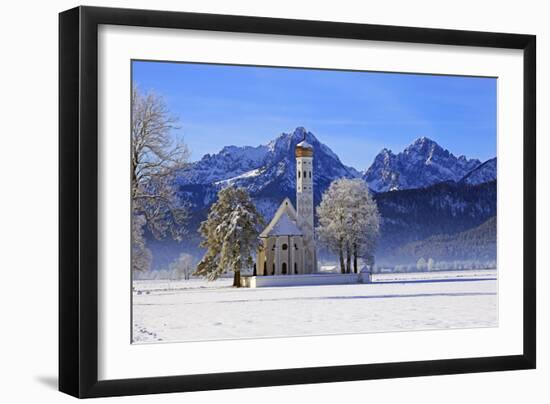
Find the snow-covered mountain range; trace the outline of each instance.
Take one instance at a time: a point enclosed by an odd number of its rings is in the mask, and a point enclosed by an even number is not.
[[[334,152],[303,127],[298,127],[293,133],[283,133],[266,145],[253,146],[226,146],[218,154],[208,154],[182,171],[178,181],[181,186],[213,185],[217,188],[230,184],[246,187],[253,194],[261,194],[275,186],[285,190],[294,188],[295,162],[293,150],[296,144],[304,138],[314,146],[315,154],[314,164],[316,189],[319,193],[324,190],[322,186],[340,177],[355,178],[362,177],[374,192],[381,192],[428,187],[441,182],[452,181],[458,182],[462,180],[471,185],[496,180],[496,158],[481,163],[478,159],[469,159],[464,156],[457,157],[431,139],[424,137],[418,138],[401,152],[396,154],[385,148],[377,155],[369,168],[362,173],[352,167],[345,166]]]
[[[400,153],[394,154],[391,150],[383,149],[376,157],[373,163],[365,173],[363,177],[373,191],[378,192],[383,192],[397,190],[421,188],[447,181],[458,181],[482,163],[476,159],[468,159],[464,156],[457,157],[447,150],[443,148],[434,141],[426,137],[422,137],[417,139]]]
[[[451,182],[475,185],[496,180],[496,158],[483,163],[476,159],[469,159],[464,156],[457,157],[434,141],[425,137],[418,138],[401,152],[394,154],[391,150],[383,149],[375,158],[371,166],[364,172],[360,172],[354,168],[344,165],[336,154],[326,145],[320,142],[314,134],[302,127],[298,127],[292,133],[283,133],[266,145],[253,146],[226,146],[219,153],[206,155],[200,160],[191,164],[179,173],[178,182],[181,197],[190,203],[193,211],[192,220],[197,221],[196,225],[205,218],[208,208],[214,201],[219,190],[229,184],[244,187],[248,190],[261,213],[268,219],[272,216],[281,201],[287,196],[295,203],[295,172],[296,166],[294,153],[295,145],[304,139],[314,147],[314,202],[316,206],[320,203],[322,194],[336,178],[363,178],[375,193],[391,192],[410,189],[426,188],[440,183]]]
[[[296,163],[294,151],[296,144],[304,139],[313,146],[315,155],[314,162],[314,187],[316,204],[320,201],[322,193],[334,179],[341,178],[358,178],[362,174],[355,169],[344,165],[336,154],[327,146],[321,143],[313,134],[302,127],[298,127],[291,133],[283,133],[266,145],[254,147],[238,147],[234,146],[224,147],[219,153],[205,156],[181,172],[177,180],[181,191],[194,206],[208,205],[213,202],[218,190],[230,184],[247,188],[261,212],[267,217],[271,216],[284,198],[289,197],[295,203],[295,183]]]

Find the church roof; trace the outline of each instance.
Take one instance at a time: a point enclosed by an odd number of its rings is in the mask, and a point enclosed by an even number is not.
[[[297,225],[296,220],[296,213],[289,199],[286,197],[279,207],[273,218],[269,224],[260,235],[260,237],[283,236],[302,236],[303,234]]]
[[[290,218],[286,212],[280,216],[275,224],[270,229],[266,228],[267,232],[265,230],[261,235],[265,237],[274,236],[290,236],[303,235],[299,229],[295,221]]]

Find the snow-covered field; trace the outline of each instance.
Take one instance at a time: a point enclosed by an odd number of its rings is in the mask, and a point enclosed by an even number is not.
[[[135,281],[133,297],[133,340],[137,343],[163,341],[187,341],[336,334],[455,328],[490,327],[497,326],[497,281],[493,279],[443,282],[414,282],[317,286],[280,287],[252,289],[231,287],[232,279],[221,279],[212,283],[194,279],[186,281]]]
[[[403,281],[407,282],[430,281],[464,280],[478,280],[497,279],[497,269],[478,269],[476,270],[446,270],[431,271],[396,273],[378,273],[372,275],[372,282],[398,282]]]

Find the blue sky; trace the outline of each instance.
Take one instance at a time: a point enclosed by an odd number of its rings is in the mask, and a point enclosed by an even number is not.
[[[397,153],[421,135],[431,138],[458,156],[462,154],[484,160],[496,156],[496,79],[465,77],[299,69],[133,61],[133,82],[143,91],[154,91],[163,96],[171,112],[179,118],[181,127],[178,131],[190,148],[193,162],[207,153],[216,153],[225,145],[257,145],[266,143],[282,133],[303,125],[335,152],[345,164],[363,170],[369,167],[376,155],[384,146]]]

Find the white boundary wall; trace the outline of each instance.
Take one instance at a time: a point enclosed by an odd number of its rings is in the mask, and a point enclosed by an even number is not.
[[[333,285],[367,283],[404,282],[425,282],[477,280],[491,280],[497,278],[497,270],[458,270],[456,271],[444,271],[401,273],[371,274],[365,273],[353,274],[314,274],[292,275],[258,276],[243,276],[241,279],[241,286],[252,288],[264,287],[326,285]]]
[[[357,274],[310,274],[263,276],[253,276],[241,278],[242,286],[251,288],[264,287],[289,286],[320,285],[354,284],[360,283],[359,278],[361,274]]]

